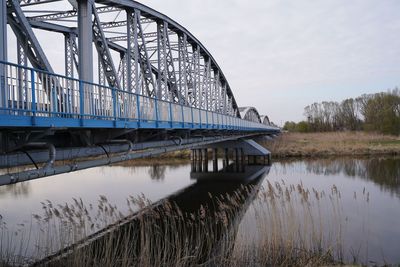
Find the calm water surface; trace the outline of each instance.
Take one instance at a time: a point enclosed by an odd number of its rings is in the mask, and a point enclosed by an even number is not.
[[[305,188],[314,189],[321,191],[330,192],[334,184],[340,192],[342,215],[346,220],[343,236],[347,252],[356,251],[359,258],[362,262],[393,263],[400,263],[400,157],[377,157],[372,158],[356,159],[350,158],[284,161],[274,162],[271,168],[267,171],[263,171],[263,186],[268,182],[282,182],[295,185],[302,183]],[[126,200],[128,196],[144,195],[153,202],[174,195],[178,198],[183,198],[186,204],[191,201],[184,194],[191,195],[193,199],[199,192],[215,190],[224,185],[213,183],[201,184],[190,176],[191,166],[188,162],[182,164],[143,166],[131,166],[127,164],[120,166],[110,166],[94,168],[69,174],[64,174],[8,186],[0,187],[0,212],[3,222],[7,223],[9,229],[17,228],[17,224],[22,222],[29,223],[33,214],[42,214],[42,202],[49,200],[53,203],[71,203],[73,198],[80,199],[85,203],[96,203],[101,195],[106,196],[109,203],[115,204],[122,212],[127,210]],[[244,214],[240,228],[247,227],[254,227],[248,214]]]

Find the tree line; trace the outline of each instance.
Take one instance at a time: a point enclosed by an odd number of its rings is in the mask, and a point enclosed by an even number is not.
[[[314,103],[304,108],[304,115],[307,119],[297,123],[292,121],[287,121],[282,129],[297,132],[316,132],[339,131],[357,131],[361,130],[368,131],[373,131],[385,134],[400,135],[400,90],[397,88],[384,92],[373,94],[365,94],[359,97],[346,99],[341,102],[325,101],[318,103]]]

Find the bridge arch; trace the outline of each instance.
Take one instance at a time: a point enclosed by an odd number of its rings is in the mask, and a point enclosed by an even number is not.
[[[261,123],[265,125],[269,125],[267,126],[271,125],[271,123],[268,116],[266,115],[262,115],[261,118]]]
[[[239,109],[242,120],[243,119],[254,122],[261,123],[261,119],[259,114],[256,108],[254,107],[240,107]]]
[[[167,16],[140,3],[130,0],[96,0],[92,1],[48,0],[9,0],[8,12],[13,15],[8,17],[8,21],[17,39],[18,63],[31,62],[32,67],[54,73],[54,65],[61,59],[49,58],[32,29],[60,34],[58,38],[53,39],[54,45],[60,41],[60,47],[65,46],[65,76],[102,84],[118,89],[177,103],[187,106],[232,116],[240,117],[237,103],[232,90],[223,72],[211,54],[197,38],[185,28]],[[80,9],[90,12],[84,16],[77,14]],[[55,4],[60,5],[59,12],[51,11]],[[29,12],[34,5],[35,13]],[[94,46],[96,51],[92,54]],[[93,55],[93,59],[87,55]]]

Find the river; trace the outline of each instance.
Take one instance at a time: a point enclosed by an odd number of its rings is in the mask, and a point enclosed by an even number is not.
[[[340,239],[345,260],[350,261],[355,257],[358,262],[367,264],[400,263],[400,157],[381,156],[383,157],[358,158],[299,159],[275,161],[269,169],[247,167],[245,175],[242,169],[240,176],[253,179],[257,176],[262,187],[300,185],[309,190],[310,194],[317,191],[321,197],[325,194],[331,195],[333,191],[338,192],[336,200],[321,202],[318,213],[324,220],[321,227],[330,236],[335,232],[334,240]],[[193,210],[204,204],[202,198],[208,191],[222,193],[233,189],[225,185],[231,183],[229,178],[235,179],[234,172],[224,173],[222,181],[218,176],[208,175],[205,180],[209,183],[199,182],[204,178],[191,174],[192,167],[190,162],[168,163],[149,161],[149,166],[126,163],[120,165],[99,167],[7,186],[0,187],[0,208],[1,222],[8,227],[3,229],[2,247],[13,246],[5,239],[4,231],[14,232],[29,225],[30,232],[40,231],[35,227],[34,213],[42,217],[46,206],[69,203],[80,202],[92,207],[105,199],[125,215],[128,211],[127,198],[143,195],[150,202],[154,203],[165,198],[177,199]],[[257,236],[258,229],[253,217],[259,203],[251,198],[239,218],[235,233],[242,242],[248,242]],[[303,208],[295,203],[294,207],[301,213]],[[29,247],[23,250],[28,255],[33,249]],[[336,223],[341,223],[338,236],[337,231]],[[328,229],[333,223],[335,230]],[[37,233],[30,234],[37,237]],[[235,184],[241,184],[241,180]]]

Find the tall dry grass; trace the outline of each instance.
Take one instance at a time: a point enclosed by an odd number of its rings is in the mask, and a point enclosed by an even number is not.
[[[273,157],[316,157],[338,155],[366,155],[387,154],[396,155],[400,154],[400,137],[379,134],[375,133],[355,132],[326,132],[322,133],[284,133],[277,138],[271,141],[266,141],[261,143],[272,152]]]
[[[101,196],[97,206],[86,206],[81,199],[75,199],[73,204],[55,205],[49,201],[43,203],[43,214],[33,216],[32,224],[28,227],[21,226],[17,233],[8,231],[5,223],[1,222],[0,233],[2,242],[0,248],[0,266],[26,265],[43,266],[277,266],[307,266],[344,263],[342,232],[346,222],[341,213],[342,207],[340,193],[334,185],[330,192],[319,192],[313,189],[304,188],[302,184],[294,185],[286,185],[283,181],[279,183],[267,183],[263,188],[255,185],[241,187],[233,193],[216,196],[209,194],[210,201],[194,212],[186,212],[175,203],[167,201],[152,204],[143,196],[127,198],[128,214],[121,213],[115,206],[110,204],[105,196]],[[32,225],[38,226],[40,230],[36,233],[32,233]],[[35,245],[28,250],[29,243]]]

